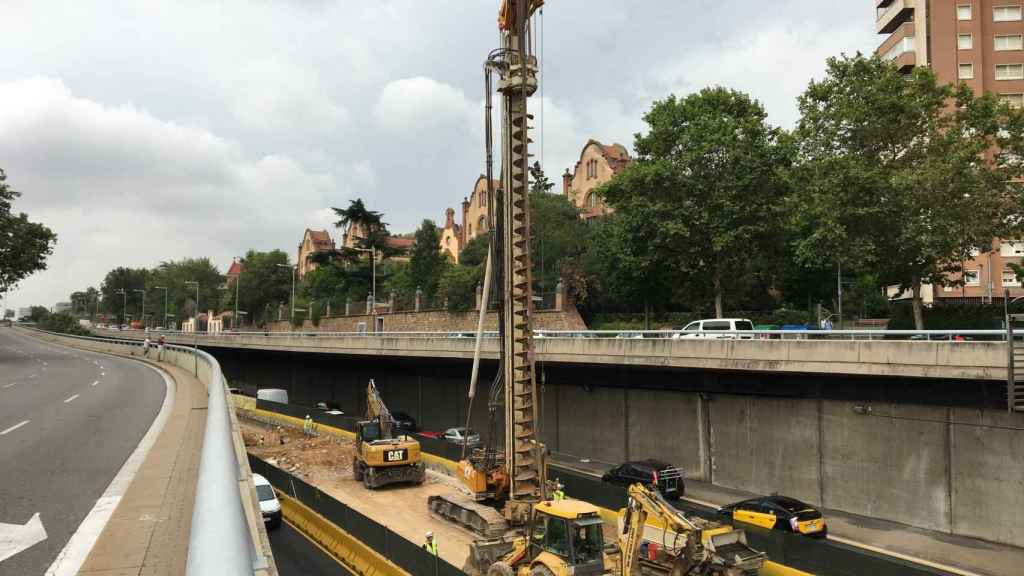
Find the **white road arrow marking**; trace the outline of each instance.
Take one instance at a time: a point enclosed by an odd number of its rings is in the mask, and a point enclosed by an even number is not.
[[[0,431],[0,436],[5,435],[29,423],[29,420],[25,420],[2,431]]]
[[[0,523],[0,563],[14,555],[33,546],[38,543],[47,539],[46,531],[37,511],[25,525]]]

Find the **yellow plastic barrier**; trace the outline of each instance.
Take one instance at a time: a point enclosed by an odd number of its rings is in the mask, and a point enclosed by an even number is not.
[[[352,536],[295,499],[277,489],[278,497],[281,503],[283,517],[297,529],[333,556],[354,574],[366,576],[411,576]]]

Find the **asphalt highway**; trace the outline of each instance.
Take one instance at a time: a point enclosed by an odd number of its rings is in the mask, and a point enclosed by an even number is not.
[[[161,374],[137,362],[43,343],[0,327],[0,502],[0,528],[13,535],[11,525],[27,524],[38,513],[47,538],[19,551],[0,542],[0,575],[43,575],[82,523],[149,428],[164,401],[166,386]]]
[[[269,531],[268,534],[279,576],[347,576],[351,573],[319,547],[286,522],[282,522],[279,528]]]

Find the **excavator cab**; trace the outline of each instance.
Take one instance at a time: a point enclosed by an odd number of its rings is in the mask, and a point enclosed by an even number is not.
[[[603,548],[603,520],[595,513],[585,512],[581,514],[578,508],[590,506],[578,501],[564,501],[560,502],[543,502],[535,507],[530,534],[530,547],[531,565],[543,564],[554,574],[572,574],[576,576],[600,575],[604,573]]]

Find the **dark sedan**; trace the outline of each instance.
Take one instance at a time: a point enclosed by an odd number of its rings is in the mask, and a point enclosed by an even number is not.
[[[718,512],[724,517],[770,529],[792,532],[816,538],[825,538],[827,534],[827,526],[820,511],[801,501],[786,496],[775,495],[766,497],[754,498],[722,507]]]
[[[665,462],[653,459],[647,459],[636,461],[629,461],[613,468],[603,475],[602,480],[609,483],[625,486],[638,482],[647,485],[655,485],[666,498],[677,499],[684,495],[685,489],[682,472],[679,468]]]

